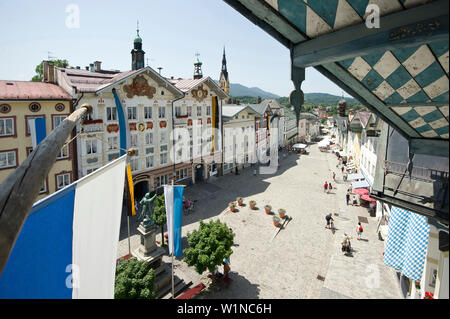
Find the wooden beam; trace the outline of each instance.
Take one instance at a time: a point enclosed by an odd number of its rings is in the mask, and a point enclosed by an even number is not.
[[[40,190],[54,163],[62,148],[78,121],[86,112],[92,112],[92,107],[88,104],[83,104],[80,108],[72,113],[55,128],[35,149],[19,167],[14,170],[0,186],[0,275],[1,275],[16,241]]]
[[[425,44],[449,40],[448,32],[449,0],[441,0],[432,3],[394,13],[380,18],[380,28],[367,28],[365,22],[321,36],[311,40],[302,42],[294,46],[294,64],[299,67],[315,66],[356,57],[368,55],[375,52],[379,52],[409,47],[415,47]]]

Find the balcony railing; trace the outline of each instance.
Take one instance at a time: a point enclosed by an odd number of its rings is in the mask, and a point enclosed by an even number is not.
[[[449,172],[442,171],[421,167],[415,166],[413,165],[412,173],[411,176],[415,178],[422,179],[428,181],[442,181],[440,182],[448,181],[449,177]],[[407,176],[409,174],[407,170],[407,163],[398,163],[390,161],[385,161],[385,173],[403,174],[406,172]]]
[[[174,117],[174,124],[177,125],[186,125],[187,123],[188,115],[186,114],[176,114]]]
[[[82,125],[84,132],[99,132],[103,131],[103,120],[99,119],[101,120],[84,120],[82,123]]]

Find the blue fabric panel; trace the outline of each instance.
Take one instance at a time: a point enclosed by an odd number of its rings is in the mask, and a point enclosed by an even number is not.
[[[113,89],[113,93],[115,101],[118,116],[119,126],[119,130],[120,148],[119,152],[120,156],[124,155],[127,148],[126,128],[125,117],[124,111],[119,98],[116,92]]]
[[[36,145],[38,145],[41,141],[45,139],[46,135],[46,119],[44,118],[37,118],[35,119],[36,137]]]
[[[408,102],[413,102],[411,103],[418,102],[422,102],[427,101],[430,99],[426,93],[422,90],[421,90],[417,92],[417,93],[410,97],[405,100]]]
[[[423,88],[434,82],[440,78],[445,75],[439,63],[440,62],[434,61],[431,65],[415,77],[415,81]]]
[[[184,187],[178,187],[174,187],[173,195],[174,199],[174,222],[173,220],[174,226],[174,255],[178,257],[182,257],[182,223],[183,203],[183,199]]]
[[[396,90],[403,86],[406,83],[412,79],[411,75],[406,70],[403,66],[400,66],[391,74],[386,78],[386,81]]]
[[[332,28],[334,28],[334,26],[336,15],[338,3],[338,0],[329,0],[327,1],[309,1],[308,4],[311,9],[316,13]]]
[[[359,15],[362,19],[364,17],[367,6],[369,2],[369,0],[347,0],[347,1]]]
[[[373,69],[369,71],[369,72],[364,78],[361,82],[363,84],[372,91],[376,89],[384,80],[374,69]]]
[[[24,224],[3,272],[0,277],[0,299],[72,299],[72,289],[66,286],[66,280],[72,273],[66,272],[67,266],[72,264],[73,213],[75,192],[75,183],[61,191],[34,206]]]

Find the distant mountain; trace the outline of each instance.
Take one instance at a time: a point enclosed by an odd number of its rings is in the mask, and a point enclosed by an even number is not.
[[[262,90],[262,89],[255,87],[250,88],[240,84],[236,83],[230,83],[230,95],[234,97],[241,96],[249,96],[256,97],[260,96],[262,99],[271,98],[277,99],[279,96],[275,94],[268,92]],[[214,81],[218,84],[217,80]]]
[[[338,96],[326,93],[305,93],[305,96],[304,103],[324,104],[327,105],[337,105],[338,103],[342,98],[342,96]],[[349,106],[357,104],[359,104],[359,102],[353,98],[349,97],[344,97],[344,98]]]

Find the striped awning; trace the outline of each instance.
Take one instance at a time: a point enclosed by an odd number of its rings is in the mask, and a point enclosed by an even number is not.
[[[415,281],[421,281],[423,269],[427,251],[430,227],[425,216],[419,215],[406,210],[393,206],[390,213],[389,228],[384,257],[384,263],[388,266],[402,272],[408,278]]]
[[[346,179],[349,180],[356,180],[365,179],[365,176],[364,175],[360,173],[355,173],[357,174],[349,174],[348,178]]]
[[[360,181],[352,182],[352,188],[354,189],[361,188],[365,188],[370,186],[366,180],[364,180]]]

